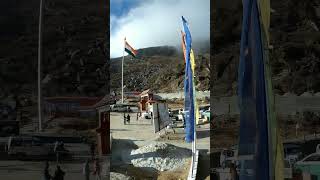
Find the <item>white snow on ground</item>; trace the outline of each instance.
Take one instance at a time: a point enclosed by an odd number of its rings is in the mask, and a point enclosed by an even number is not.
[[[191,151],[188,149],[181,148],[170,144],[159,142],[153,142],[150,144],[142,147],[138,149],[134,150],[131,151],[131,158],[132,156],[131,163],[136,167],[138,167],[153,168],[159,171],[161,171],[174,170],[183,166],[187,163],[187,159],[191,157]]]

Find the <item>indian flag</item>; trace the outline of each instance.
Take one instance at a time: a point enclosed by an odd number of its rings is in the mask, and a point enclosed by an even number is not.
[[[134,57],[136,57],[137,53],[138,53],[137,50],[136,50],[129,45],[125,39],[125,51],[129,54]]]

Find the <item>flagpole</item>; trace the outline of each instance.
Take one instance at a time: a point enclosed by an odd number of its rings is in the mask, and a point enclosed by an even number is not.
[[[41,90],[41,67],[42,49],[42,30],[43,8],[43,0],[40,0],[39,20],[38,45],[38,118],[39,124],[38,131],[41,132],[42,130],[42,119],[41,102],[41,95],[42,97]]]
[[[125,37],[124,42],[123,54],[122,63],[122,101],[121,101],[123,104],[124,100],[124,92],[123,83],[124,85],[123,74],[124,62],[124,58],[125,46],[125,42],[126,38]]]

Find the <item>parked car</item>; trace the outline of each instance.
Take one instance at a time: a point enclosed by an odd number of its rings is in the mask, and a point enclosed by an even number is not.
[[[147,119],[151,119],[152,117],[150,112],[143,112],[142,115],[143,118]]]
[[[49,156],[53,149],[49,146],[45,144],[40,143],[37,139],[30,137],[22,137],[16,136],[18,137],[10,137],[8,141],[7,147],[7,151],[9,156],[17,159],[32,158],[44,158]]]
[[[209,109],[202,113],[202,116],[208,121],[210,121],[210,106]]]
[[[249,179],[253,177],[254,171],[254,162],[253,157],[249,157],[248,159],[238,160],[237,165],[238,169],[237,170],[239,174],[241,173]],[[292,179],[293,175],[293,167],[289,162],[285,160],[284,163],[284,173],[283,171],[284,178],[285,180],[288,179]]]
[[[204,114],[203,113],[211,108],[209,107],[211,106],[203,106],[205,107],[200,107],[199,110],[200,117],[201,119],[204,118]]]
[[[230,148],[232,149],[223,149],[220,154],[220,165],[221,167],[225,167],[226,165],[225,161],[229,161],[233,163],[236,163],[238,157],[237,156],[238,151],[237,150],[235,147]]]
[[[297,169],[301,170],[303,172],[307,172],[313,175],[317,176],[317,179],[320,179],[320,153],[312,153],[301,160],[295,163],[294,167]]]
[[[169,112],[169,116],[172,120],[177,121],[183,121],[183,114],[178,114],[183,112],[179,110],[170,110]]]
[[[112,104],[114,105],[110,105],[110,108],[112,112],[138,112],[138,107],[134,105],[124,104]]]
[[[301,149],[301,145],[297,143],[286,143],[282,144],[284,145],[284,156],[287,161],[292,165],[293,164],[297,161],[301,159],[302,153]]]

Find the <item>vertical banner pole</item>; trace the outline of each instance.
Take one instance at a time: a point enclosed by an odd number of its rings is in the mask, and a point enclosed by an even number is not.
[[[122,61],[122,98],[121,102],[124,103],[124,76],[123,78],[124,74],[123,76],[124,72],[123,73],[124,65],[124,59],[125,45],[126,38],[125,37],[124,42],[123,56]]]
[[[41,100],[41,95],[42,97],[41,90],[41,67],[42,49],[42,36],[43,12],[43,0],[40,0],[39,20],[38,45],[38,118],[39,124],[38,131],[41,132],[42,130],[42,117]]]

